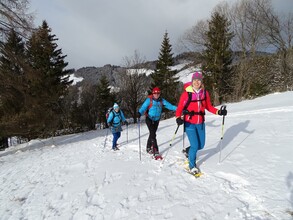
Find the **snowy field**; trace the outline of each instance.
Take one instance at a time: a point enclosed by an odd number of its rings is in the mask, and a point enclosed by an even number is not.
[[[228,114],[225,120],[224,137],[221,143],[222,117],[206,113],[206,146],[199,154],[198,163],[204,175],[197,179],[184,171],[184,156],[181,152],[183,147],[189,145],[187,137],[183,136],[182,125],[170,147],[170,143],[177,126],[174,118],[160,122],[157,134],[160,151],[165,159],[161,161],[154,161],[145,151],[148,132],[145,124],[141,123],[140,136],[142,153],[140,161],[138,124],[125,126],[119,141],[121,151],[112,152],[111,147],[112,136],[108,130],[100,130],[42,140],[34,140],[27,143],[12,147],[0,153],[0,220],[15,220],[24,219],[33,220],[46,219],[95,220],[110,219],[147,219],[222,220],[227,219],[242,220],[292,219],[293,207],[293,91],[268,95],[252,100],[238,103],[228,104]],[[221,158],[219,152],[222,147]]]

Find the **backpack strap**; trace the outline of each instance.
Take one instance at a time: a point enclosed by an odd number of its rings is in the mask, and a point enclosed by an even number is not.
[[[187,112],[187,109],[191,101],[192,97],[192,92],[187,92],[188,94],[188,99],[183,109],[183,115],[186,110]]]
[[[189,115],[191,119],[193,117],[191,116],[197,115],[201,115],[203,118],[203,122],[204,120],[204,118],[205,112],[200,111],[198,112],[192,111],[188,111],[187,109],[190,103],[193,102],[201,102],[206,100],[206,91],[204,88],[204,98],[199,100],[192,100],[192,92],[188,92],[188,99],[183,109],[183,114],[185,115]]]
[[[122,120],[120,109],[117,113],[112,109],[111,112],[113,113],[113,117],[111,121],[111,123],[116,124],[114,125],[118,125]],[[113,122],[115,117],[119,117],[120,121],[115,123]]]
[[[153,97],[154,96],[150,95],[147,97],[150,99],[150,103],[145,113],[146,116],[148,116],[149,109],[152,107],[153,103]],[[161,97],[159,98],[161,106],[162,108],[163,106],[163,101]]]

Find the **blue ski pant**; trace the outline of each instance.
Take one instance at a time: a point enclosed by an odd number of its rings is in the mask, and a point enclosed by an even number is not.
[[[189,164],[189,168],[191,169],[196,166],[196,159],[197,151],[203,149],[205,144],[205,123],[199,124],[193,124],[185,122],[185,131],[188,137],[190,144],[190,148],[188,154]]]
[[[121,134],[121,132],[115,132],[117,133],[113,133],[113,138],[112,149],[114,149],[116,147],[118,139],[120,138]]]

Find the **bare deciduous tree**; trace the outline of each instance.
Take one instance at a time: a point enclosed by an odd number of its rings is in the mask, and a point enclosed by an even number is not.
[[[0,32],[2,36],[1,35],[2,39],[10,30],[10,29],[14,29],[18,34],[24,36],[31,31],[33,26],[32,24],[33,18],[32,14],[28,13],[28,8],[29,4],[28,0],[1,0],[0,3]]]
[[[148,89],[151,84],[150,79],[148,79],[146,75],[147,71],[146,61],[142,57],[136,50],[133,57],[124,57],[124,60],[126,69],[120,72],[120,79],[118,85],[120,89],[118,97],[121,101],[122,107],[127,110],[127,111],[131,116],[134,120],[135,124],[137,121],[137,114],[139,106],[141,105],[146,97],[146,93]]]
[[[256,56],[256,51],[264,49],[263,38],[263,34],[261,26],[257,18],[261,14],[257,9],[256,4],[265,5],[267,1],[265,0],[258,0],[257,4],[255,0],[241,0],[233,5],[227,11],[227,5],[225,12],[231,23],[231,27],[234,33],[234,37],[232,41],[233,49],[240,52],[238,53],[239,59],[238,64],[236,69],[237,75],[235,78],[234,91],[234,99],[249,95],[247,94],[250,90],[250,86],[253,82],[254,78],[254,74],[251,74],[252,67],[250,64],[249,60]]]
[[[281,73],[282,75],[281,79],[283,87],[278,88],[282,91],[287,90],[290,86],[292,89],[293,83],[292,68],[290,68],[290,62],[292,62],[288,53],[289,49],[292,48],[293,30],[293,14],[291,13],[282,16],[277,14],[270,3],[272,1],[267,0],[268,3],[263,5],[261,4],[257,4],[258,9],[261,13],[258,20],[262,25],[265,38],[267,44],[276,48],[279,55]]]
[[[186,31],[179,40],[179,44],[182,49],[185,50],[196,52],[202,52],[202,49],[203,51],[206,40],[206,33],[208,29],[208,21],[206,20],[200,20],[191,28]]]

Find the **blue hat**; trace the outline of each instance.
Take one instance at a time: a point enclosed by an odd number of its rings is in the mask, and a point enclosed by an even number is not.
[[[114,103],[113,107],[114,109],[118,109],[119,107],[117,103]]]

